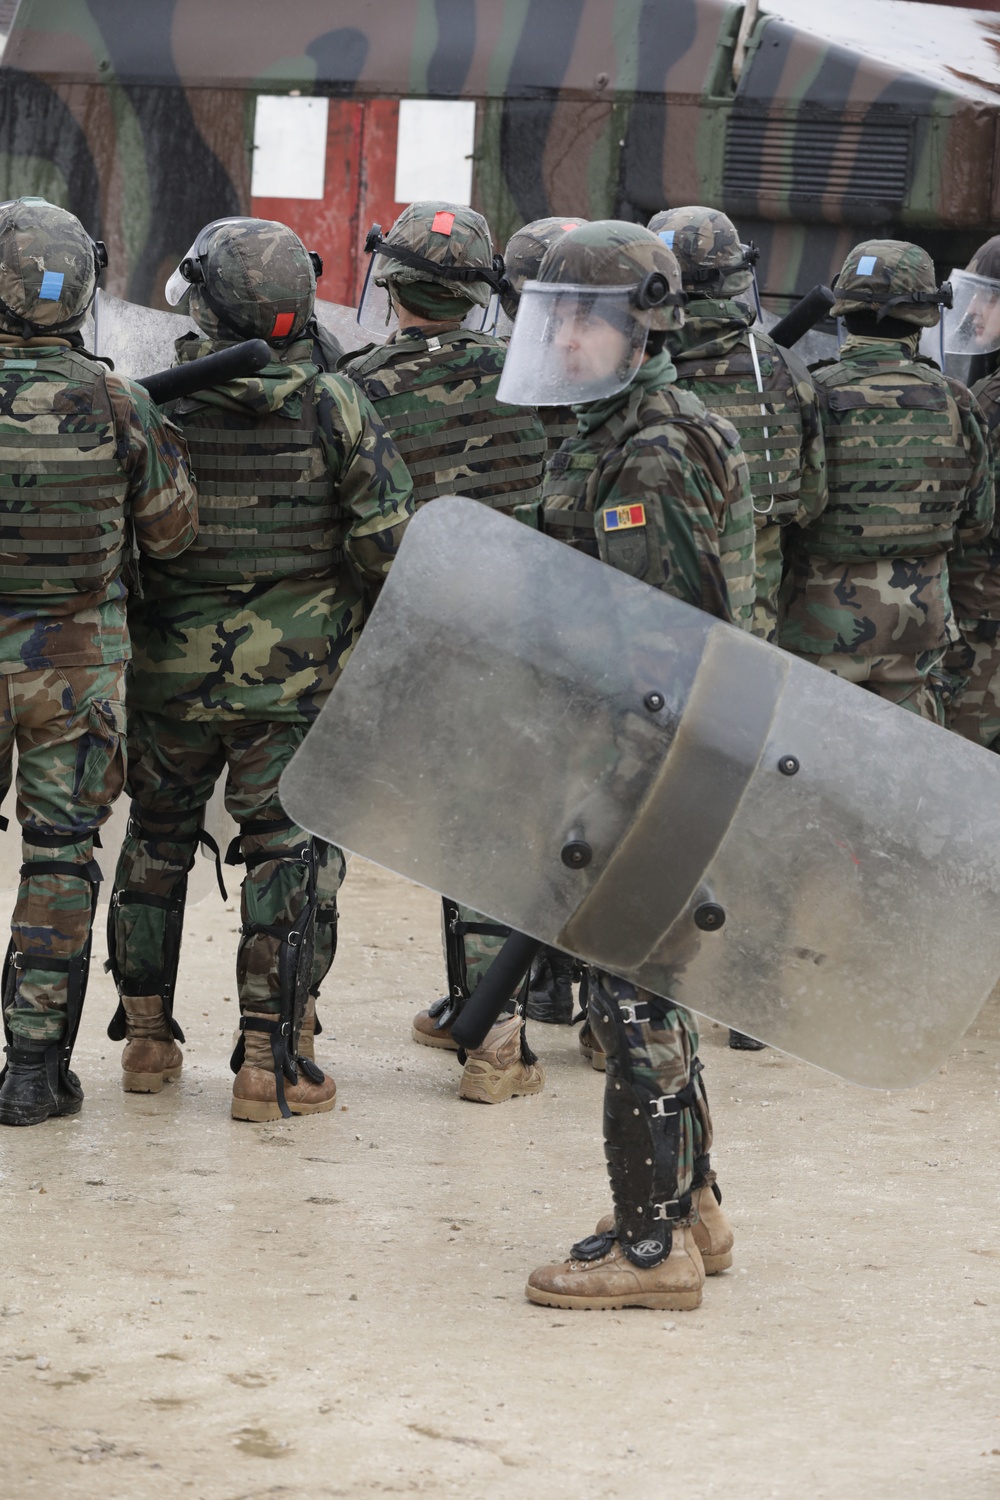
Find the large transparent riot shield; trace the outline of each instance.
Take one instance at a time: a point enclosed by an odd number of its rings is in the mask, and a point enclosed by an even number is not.
[[[976,746],[472,501],[441,498],[419,512],[341,681],[281,781],[285,810],[307,829],[557,947],[858,1083],[892,1088],[916,1083],[938,1064],[977,1011],[1000,973],[1000,760]]]

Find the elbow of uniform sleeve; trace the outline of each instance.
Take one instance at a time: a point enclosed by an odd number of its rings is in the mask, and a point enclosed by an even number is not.
[[[181,555],[196,538],[198,527],[198,502],[195,489],[188,472],[175,475],[175,493],[169,500],[161,491],[154,497],[146,497],[144,502],[133,506],[133,522],[137,544],[141,552],[156,559],[169,560]]]
[[[367,531],[361,534],[352,533],[347,538],[346,551],[355,569],[367,585],[377,585],[383,582],[400,547],[403,535],[410,518],[407,514],[399,516],[397,520],[375,531]]]

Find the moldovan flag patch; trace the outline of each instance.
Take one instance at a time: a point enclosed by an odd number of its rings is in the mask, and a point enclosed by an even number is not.
[[[615,507],[609,507],[601,512],[605,531],[636,528],[644,526],[646,521],[644,505],[640,503]]]

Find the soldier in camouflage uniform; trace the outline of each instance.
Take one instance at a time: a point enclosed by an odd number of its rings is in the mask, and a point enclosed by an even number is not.
[[[0,1124],[27,1125],[81,1110],[82,1088],[69,1066],[86,991],[100,870],[94,859],[95,837],[121,790],[125,774],[124,670],[129,651],[123,566],[130,546],[161,560],[174,557],[194,540],[196,505],[184,441],[137,384],[113,374],[83,348],[80,328],[107,256],[72,215],[37,198],[0,206],[0,513],[0,677],[4,683],[0,719],[0,800],[10,787],[14,747],[18,751],[16,815],[22,830],[24,860],[1,989],[8,1062],[0,1094]]]
[[[655,214],[648,226],[675,253],[687,298],[683,327],[671,334],[669,342],[679,386],[696,394],[710,409],[734,423],[747,459],[754,502],[755,538],[755,591],[754,632],[766,640],[774,640],[783,560],[782,537],[789,522],[807,523],[821,511],[827,499],[824,449],[816,395],[806,365],[791,351],[783,350],[757,327],[753,280],[754,251],[741,243],[735,227],[725,213],[702,206],[687,206]],[[764,1044],[731,1028],[728,1045],[739,1050],[760,1050]]]
[[[177,343],[181,363],[253,336],[267,339],[273,360],[256,374],[173,403],[173,416],[187,437],[200,483],[201,522],[197,543],[177,562],[146,562],[143,599],[132,607],[134,663],[128,701],[132,816],[116,874],[108,944],[121,1003],[110,1034],[128,1037],[122,1060],[125,1089],[153,1092],[181,1071],[180,1032],[172,1013],[187,875],[202,834],[204,809],[218,776],[227,771],[226,803],[241,829],[229,859],[246,863],[237,969],[242,1034],[234,1057],[233,1118],[255,1120],[330,1110],[337,1090],[311,1057],[316,989],[334,959],[338,892],[345,868],[340,850],[311,837],[287,818],[278,799],[278,778],[321,708],[361,629],[366,603],[387,574],[412,508],[406,466],[369,404],[351,381],[316,367],[308,324],[315,297],[314,266],[298,238],[283,224],[237,218],[208,225],[167,287],[168,300],[180,299],[205,336],[187,335]]]
[[[993,496],[980,413],[968,390],[916,353],[921,328],[935,326],[950,292],[937,286],[932,262],[924,250],[907,242],[871,240],[853,248],[837,280],[833,314],[844,317],[849,335],[837,359],[813,367],[824,428],[828,475],[828,504],[818,519],[789,533],[789,567],[782,590],[778,640],[781,646],[923,717],[942,722],[945,652],[958,638],[949,597],[949,553],[983,538],[993,519]]]
[[[827,497],[823,440],[815,391],[806,366],[793,351],[780,349],[761,328],[754,328],[757,316],[753,292],[753,249],[742,245],[733,222],[722,212],[699,205],[658,212],[648,223],[678,259],[687,300],[683,327],[671,336],[670,345],[679,387],[693,391],[708,407],[734,423],[747,458],[754,501],[756,574],[755,633],[773,642],[776,628],[777,596],[782,574],[782,534],[789,521],[805,524],[821,512]]]
[[[723,619],[751,628],[753,605],[753,515],[748,473],[735,429],[677,386],[666,342],[683,323],[679,268],[673,255],[648,228],[606,220],[564,234],[545,255],[536,284],[524,291],[500,395],[541,404],[574,403],[578,430],[547,463],[542,500],[545,533]],[[559,1307],[601,1308],[628,1305],[683,1309],[699,1306],[705,1272],[720,1271],[732,1262],[732,1236],[710,1166],[711,1121],[697,1056],[698,1032],[694,1017],[680,1007],[600,970],[590,973],[589,1020],[606,1053],[605,1142],[615,1213],[575,1247],[566,1263],[539,1268],[529,1278],[527,1294],[534,1301]]]
[[[947,727],[995,751],[1000,751],[1000,521],[995,517],[992,527],[980,541],[971,544],[950,560],[951,603],[962,639],[950,648],[945,663],[951,678],[961,686],[947,709]],[[976,364],[985,365],[972,389],[986,424],[995,495],[1000,468],[1000,235],[982,245],[965,269],[987,284],[981,289],[981,300],[987,305],[972,317],[980,326],[974,330],[986,351],[976,357]]]
[[[367,326],[392,329],[388,342],[349,356],[341,365],[359,384],[390,431],[414,478],[414,500],[418,506],[440,495],[460,494],[510,514],[516,506],[537,504],[547,438],[536,413],[497,402],[497,390],[507,348],[502,340],[463,325],[476,308],[485,310],[502,283],[502,263],[495,255],[486,219],[472,209],[443,202],[410,204],[384,239],[376,225],[367,241],[372,260],[358,318]],[[485,973],[509,931],[483,915],[445,899],[442,907],[449,995],[414,1018],[412,1036],[420,1043],[458,1050],[449,1030],[458,1008]],[[509,1011],[465,1063],[459,1095],[485,1104],[542,1089],[545,1078],[525,1040],[521,999],[512,998]]]

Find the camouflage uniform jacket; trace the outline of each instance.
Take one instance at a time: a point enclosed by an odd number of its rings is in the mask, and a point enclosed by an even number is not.
[[[827,501],[827,486],[823,436],[815,388],[805,365],[794,352],[780,349],[762,329],[753,329],[754,314],[733,300],[695,299],[686,303],[684,327],[670,335],[679,388],[693,391],[708,407],[736,426],[748,464],[757,527],[793,521],[805,524],[819,514]],[[759,392],[750,346],[751,334],[756,346],[764,396]]]
[[[753,515],[747,468],[735,429],[673,383],[674,368],[667,354],[649,359],[623,393],[578,410],[578,436],[567,440],[548,462],[543,485],[542,510],[544,531],[717,617],[750,628],[754,593]]]
[[[174,558],[195,536],[197,505],[183,437],[153,404],[145,390],[66,341],[46,336],[24,341],[5,334],[0,339],[0,673],[118,663],[130,657],[126,618],[127,587],[121,572],[131,540],[148,557]],[[40,524],[44,499],[46,524]]]
[[[993,526],[980,541],[970,544],[950,560],[951,599],[956,618],[964,626],[980,621],[1000,622],[1000,517],[995,516]],[[986,426],[995,495],[1000,475],[1000,370],[978,382],[971,390],[977,400]]]
[[[361,386],[391,434],[412,475],[416,506],[442,495],[459,494],[507,512],[538,499],[547,434],[533,410],[497,404],[496,394],[507,348],[500,339],[461,328],[436,335],[401,330],[384,346],[352,354],[340,367]]]
[[[790,567],[783,586],[778,641],[785,648],[806,654],[849,653],[863,656],[890,653],[915,657],[958,639],[949,597],[948,552],[982,539],[993,521],[993,496],[980,411],[967,389],[912,353],[916,342],[849,337],[838,360],[814,367],[826,441],[829,493],[827,509],[807,527],[793,527],[789,540]]]
[[[258,373],[176,404],[177,420],[205,439],[205,420],[224,453],[227,428],[246,442],[247,428],[258,424],[264,450],[276,424],[309,429],[313,439],[297,456],[294,474],[312,511],[311,490],[333,484],[331,502],[338,517],[338,545],[307,573],[238,582],[216,582],[195,562],[146,563],[143,570],[144,598],[129,611],[135,655],[128,705],[184,719],[247,719],[310,722],[319,711],[363,624],[366,591],[376,590],[386,575],[412,509],[411,486],[403,461],[365,398],[349,379],[320,372],[310,360],[311,343],[300,340]],[[177,344],[181,361],[210,352],[211,345],[190,337]],[[243,458],[251,491],[254,478],[252,452]],[[314,402],[315,422],[305,422],[304,402]],[[273,476],[258,480],[261,489],[274,490]],[[253,503],[253,494],[234,497]]]

